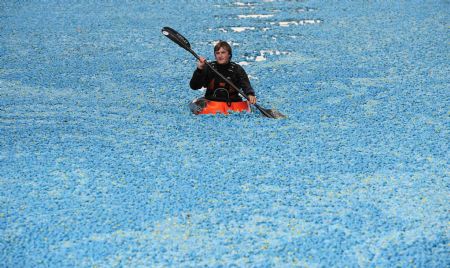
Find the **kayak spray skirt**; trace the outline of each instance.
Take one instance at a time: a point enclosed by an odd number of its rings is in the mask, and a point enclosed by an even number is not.
[[[224,102],[214,101],[208,100],[202,97],[194,100],[189,105],[190,110],[195,114],[214,114],[218,113],[225,114],[229,114],[229,112],[241,112],[245,111],[249,112],[251,111],[249,103],[247,101],[231,102]]]

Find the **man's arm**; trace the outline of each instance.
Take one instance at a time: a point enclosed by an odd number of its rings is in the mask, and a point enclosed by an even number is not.
[[[192,77],[190,81],[190,85],[191,89],[197,90],[205,86],[206,74],[206,70],[202,70],[196,69],[194,72]]]
[[[192,77],[190,81],[190,87],[195,90],[199,89],[205,86],[206,86],[206,80],[207,76],[205,58],[201,57],[200,56],[200,60],[197,63],[197,68],[194,72]]]

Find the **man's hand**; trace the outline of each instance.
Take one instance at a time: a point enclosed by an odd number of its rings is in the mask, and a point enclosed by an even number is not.
[[[256,96],[251,95],[247,96],[249,97],[249,101],[251,104],[255,104],[257,101],[257,100]]]
[[[200,57],[200,59],[201,60],[197,61],[197,67],[199,70],[203,70],[206,64],[205,61],[207,60],[203,57]]]

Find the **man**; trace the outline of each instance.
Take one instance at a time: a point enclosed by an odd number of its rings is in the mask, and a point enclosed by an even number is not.
[[[228,114],[229,110],[238,112],[251,110],[247,101],[243,101],[237,90],[231,86],[205,64],[205,58],[201,57],[197,64],[197,68],[194,72],[190,82],[190,87],[195,90],[202,88],[206,88],[205,97],[194,100],[190,105],[191,111],[196,114],[210,114],[221,113]],[[210,63],[212,67],[224,76],[247,95],[251,104],[258,102],[245,70],[239,65],[231,61],[232,53],[231,45],[224,41],[219,41],[214,48],[214,53],[216,61]]]

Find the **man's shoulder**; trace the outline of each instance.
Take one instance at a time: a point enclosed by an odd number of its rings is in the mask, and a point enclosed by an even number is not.
[[[236,71],[238,73],[246,73],[244,68],[239,64],[234,62],[231,62],[232,66],[232,69]]]
[[[243,70],[243,67],[239,64],[235,62],[230,62],[231,67],[235,69]]]

